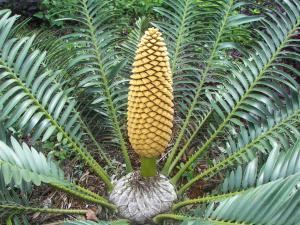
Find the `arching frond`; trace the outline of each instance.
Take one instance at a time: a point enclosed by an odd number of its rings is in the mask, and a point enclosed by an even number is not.
[[[60,85],[54,82],[57,72],[49,71],[41,71],[42,63],[45,58],[45,53],[41,53],[37,50],[30,54],[29,50],[32,44],[34,38],[11,39],[2,47],[1,62],[1,70],[2,68],[1,79],[2,83],[0,89],[2,93],[0,104],[2,108],[1,120],[6,119],[6,126],[8,127],[17,123],[20,129],[25,129],[29,132],[33,131],[33,137],[35,140],[41,137],[43,141],[47,140],[56,130],[54,125],[50,123],[48,114],[52,114],[55,119],[60,119],[60,124],[65,123],[65,130],[70,133],[73,140],[79,140],[82,134],[80,131],[80,125],[78,125],[78,116],[72,112],[75,102],[68,100],[64,91],[60,90]],[[73,117],[73,121],[70,121],[71,114]],[[37,73],[40,76],[37,78]]]
[[[271,143],[275,141],[281,142],[284,137],[288,138],[290,141],[295,142],[297,139],[299,131],[298,131],[300,111],[300,103],[299,94],[298,92],[286,98],[286,103],[283,103],[282,110],[278,111],[274,111],[272,115],[268,119],[266,124],[262,126],[262,124],[251,125],[246,128],[241,127],[240,131],[240,135],[229,135],[228,138],[227,148],[225,156],[215,163],[215,165],[209,168],[198,175],[181,188],[179,192],[181,193],[197,181],[202,178],[211,176],[228,167],[235,164],[248,162],[255,157],[256,152],[271,152],[272,148]],[[181,175],[180,170],[173,179],[177,182]]]
[[[9,184],[12,182],[17,186],[21,185],[23,180],[27,182],[32,182],[36,185],[40,185],[42,181],[43,183],[59,182],[57,183],[64,182],[64,172],[49,158],[47,159],[43,154],[39,153],[33,148],[29,148],[24,142],[22,146],[13,138],[11,138],[12,149],[3,142],[0,142],[0,171],[3,175],[5,184]]]
[[[59,209],[53,210],[43,209],[35,207],[31,207],[29,204],[29,200],[26,195],[25,189],[20,193],[13,191],[13,186],[5,185],[5,181],[6,180],[2,179],[3,173],[0,168],[0,222],[5,219],[7,224],[24,225],[30,225],[29,221],[26,215],[30,213],[40,212],[49,213],[64,213],[72,213],[76,214],[77,213],[71,210],[67,212]],[[2,154],[6,154],[8,161],[10,156],[10,161],[9,163],[11,168],[15,168],[11,172],[14,178],[18,172],[15,170],[18,170],[18,166],[14,166],[13,160],[21,162],[27,160],[22,158],[25,156],[19,153],[21,152],[15,153],[12,149],[8,151],[0,147]],[[6,173],[10,167],[4,164],[8,163],[1,160],[0,164],[2,168],[6,166]],[[27,176],[29,170],[25,168],[19,172],[23,174],[21,176]],[[85,214],[86,212],[85,210],[80,210],[76,212],[81,214]],[[0,144],[3,148],[3,143]],[[38,159],[37,156],[33,159]],[[31,155],[30,152],[27,157]],[[27,178],[31,180],[31,177]],[[16,150],[19,151],[20,149]],[[48,162],[51,163],[51,161]]]
[[[0,178],[4,177],[4,187],[8,185],[15,187],[22,187],[23,182],[32,183],[35,185],[41,185],[41,183],[47,183],[54,187],[80,198],[114,209],[115,207],[102,197],[70,182],[64,178],[64,173],[51,158],[47,158],[41,153],[39,153],[33,148],[28,147],[24,142],[21,146],[14,138],[11,138],[12,147],[10,147],[3,142],[0,141]]]
[[[203,39],[200,25],[201,17],[200,7],[198,7],[198,2],[191,0],[181,0],[169,1],[164,1],[163,7],[156,8],[155,11],[163,17],[163,20],[154,23],[163,33],[165,36],[170,58],[171,69],[173,76],[173,84],[176,112],[175,122],[180,127],[191,105],[192,100],[195,96],[195,90],[201,78],[201,72],[199,68],[202,60],[199,53],[200,46],[203,44],[198,41]],[[180,143],[181,139],[188,135],[187,133],[197,133],[197,131],[201,126],[208,111],[207,105],[201,103],[196,106],[195,107],[197,118],[195,121],[201,121],[198,123],[192,124],[185,126],[188,130],[186,134],[179,134],[171,151],[171,156],[167,164],[171,162],[173,157],[172,154],[175,154],[176,149]],[[167,172],[165,167],[163,172]]]
[[[286,151],[279,151],[279,146],[274,148],[270,153],[265,163],[264,163],[259,170],[258,164],[258,160],[256,159],[253,160],[244,167],[238,166],[236,170],[230,172],[229,175],[225,178],[220,191],[224,193],[238,191],[261,185],[270,182],[274,181],[278,179],[285,178],[292,175],[300,172],[300,166],[298,160],[300,157],[300,141],[298,140],[293,147]],[[285,148],[282,146],[283,150]]]
[[[209,95],[214,112],[214,121],[210,125],[207,136],[195,153],[188,161],[183,168],[180,173],[195,161],[198,157],[209,149],[213,142],[216,143],[219,136],[227,132],[231,132],[226,128],[231,128],[235,126],[243,126],[243,123],[256,124],[263,123],[274,124],[277,120],[277,116],[275,112],[281,105],[278,95],[283,96],[286,101],[289,97],[286,89],[299,90],[299,86],[292,77],[292,74],[297,75],[299,72],[293,67],[281,60],[282,55],[290,54],[294,53],[287,48],[291,44],[299,46],[299,44],[293,37],[297,34],[300,25],[299,16],[299,9],[295,6],[300,4],[297,0],[291,5],[286,4],[281,6],[286,10],[287,15],[285,17],[280,14],[275,14],[279,17],[268,17],[262,22],[270,25],[263,31],[257,31],[262,38],[253,49],[249,51],[249,58],[244,60],[243,64],[239,64],[230,67],[233,75],[225,78],[222,84],[213,95]],[[292,109],[299,107],[298,104],[293,104],[286,109],[288,114]],[[288,24],[285,26],[277,26],[277,24]],[[274,36],[275,32],[282,35]],[[295,61],[300,60],[296,56]],[[290,71],[290,75],[285,71]],[[281,115],[287,113],[283,111]]]
[[[9,37],[16,37],[21,39],[21,37],[34,35],[35,37],[33,41],[31,49],[33,50],[37,49],[41,51],[47,52],[44,59],[43,64],[48,70],[53,70],[58,71],[55,79],[62,87],[65,91],[65,93],[71,93],[72,96],[76,96],[80,100],[77,96],[78,96],[77,89],[73,87],[74,83],[69,73],[69,72],[73,72],[67,70],[70,61],[76,53],[74,51],[74,43],[68,42],[59,36],[58,31],[55,32],[43,29],[29,29],[28,25],[25,20],[15,25]],[[101,156],[107,164],[111,165],[111,162],[108,158],[104,152],[103,148],[95,141],[95,137],[89,129],[89,127],[85,125],[84,121],[84,117],[80,118],[79,119],[83,130],[94,144],[96,149],[98,150]],[[76,107],[78,111],[82,112],[81,115],[85,112],[79,107],[77,102]]]
[[[291,225],[297,223],[299,218],[299,205],[300,201],[299,188],[300,177],[299,174],[295,174],[284,179],[280,179],[257,187],[254,189],[240,195],[235,196],[220,202],[217,204],[215,209],[213,204],[207,211],[205,215],[208,224],[222,224],[227,221],[231,224],[264,224],[268,223],[276,225],[283,224]]]
[[[71,99],[55,79],[58,73],[44,68],[43,63],[46,53],[42,53],[38,50],[30,51],[34,37],[29,38],[27,37],[20,39],[14,38],[10,39],[6,39],[14,22],[17,17],[9,17],[10,13],[8,12],[1,17],[0,26],[0,52],[1,50],[0,65],[1,70],[0,77],[0,98],[1,120],[5,119],[5,123],[6,127],[16,125],[27,133],[31,133],[34,140],[40,139],[45,141],[55,134],[58,141],[71,146],[102,179],[106,182],[108,186],[111,186],[110,180],[103,169],[92,157],[80,141],[83,134],[81,126],[79,113],[74,108],[76,101]]]
[[[122,151],[128,172],[132,170],[131,163],[128,154],[128,149],[123,132],[124,118],[119,116],[124,115],[127,100],[128,84],[128,80],[122,78],[116,73],[119,61],[113,47],[115,43],[117,36],[114,31],[115,27],[111,24],[115,15],[114,11],[110,6],[110,1],[80,0],[76,6],[76,16],[73,20],[77,21],[80,25],[80,29],[75,30],[75,32],[65,37],[70,41],[74,42],[77,46],[76,50],[77,54],[70,64],[70,68],[74,68],[74,73],[73,78],[78,81],[78,86],[84,89],[86,94],[94,100],[91,103],[96,113],[100,113],[106,119],[105,128],[110,137],[111,143],[117,142]]]
[[[89,211],[85,210],[60,209],[42,208],[34,207],[30,206],[29,203],[26,198],[20,198],[18,193],[17,195],[17,193],[13,191],[1,190],[0,195],[0,214],[1,218],[3,218],[8,217],[7,221],[14,222],[14,224],[19,224],[20,220],[18,216],[20,216],[22,220],[22,224],[29,224],[27,219],[24,215],[32,213],[65,214],[75,214],[84,215]]]
[[[18,23],[14,25],[13,29],[10,33],[10,38],[16,37],[16,38],[20,39],[23,37],[36,35],[32,48],[37,49],[41,51],[46,51],[47,53],[44,63],[47,63],[48,69],[59,70],[64,70],[67,68],[68,64],[71,59],[73,55],[73,51],[74,47],[72,43],[65,42],[60,36],[59,31],[54,31],[43,28],[32,28],[29,23],[30,19],[25,20],[21,21],[17,21]],[[63,74],[59,74],[62,76]]]
[[[207,105],[203,103],[205,99],[205,90],[210,86],[215,85],[215,76],[227,74],[227,70],[221,67],[226,66],[226,58],[221,58],[224,54],[224,49],[237,47],[230,38],[230,32],[235,28],[245,23],[249,23],[260,19],[260,17],[253,17],[236,13],[237,8],[244,6],[238,1],[232,0],[204,1],[183,0],[165,1],[169,9],[162,8],[157,10],[166,18],[166,22],[161,22],[157,24],[165,33],[169,42],[168,49],[170,50],[171,64],[174,80],[175,99],[177,103],[177,110],[180,118],[178,122],[180,128],[174,145],[164,167],[164,173],[169,174],[185,151],[183,150],[177,154],[178,149],[187,142],[190,143],[197,135],[204,124],[202,121],[206,120],[208,111]],[[200,121],[198,126],[193,126],[194,121]]]
[[[70,61],[73,57],[75,53],[73,43],[69,43],[64,41],[57,33],[51,31],[45,30],[38,30],[34,32],[36,37],[33,43],[33,48],[38,49],[41,51],[46,51],[47,53],[44,64],[45,63],[48,69],[57,70],[62,71],[58,78],[62,84],[68,88],[72,88],[71,83],[71,78],[66,69]],[[63,84],[66,83],[66,85]],[[29,36],[31,35],[26,35]]]
[[[299,194],[299,185],[300,177],[298,172],[297,174],[289,176],[284,179],[282,178],[259,186],[246,192],[244,192],[221,201],[218,201],[209,205],[202,216],[198,214],[199,215],[194,216],[174,214],[161,214],[155,217],[153,221],[158,222],[168,219],[184,221],[181,225],[210,225],[221,224],[219,225],[228,224],[268,224],[268,223],[276,225],[285,224],[293,225],[294,224],[298,224],[300,195]],[[200,214],[203,212],[201,209]]]
[[[184,206],[192,204],[202,204],[208,202],[213,202],[228,198],[242,193],[250,190],[255,187],[287,177],[296,174],[300,172],[300,167],[298,161],[300,157],[300,141],[298,140],[295,145],[290,147],[274,143],[273,149],[268,156],[266,161],[261,165],[258,164],[259,159],[257,158],[254,159],[245,166],[238,165],[236,169],[231,171],[225,178],[222,184],[220,184],[219,189],[210,195],[206,196],[196,199],[190,199],[177,203],[173,207],[173,211]]]

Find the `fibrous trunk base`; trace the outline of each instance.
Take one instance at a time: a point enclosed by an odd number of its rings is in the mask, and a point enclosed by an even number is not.
[[[166,212],[171,208],[172,204],[177,198],[176,192],[174,187],[165,176],[159,175],[152,177],[145,178],[140,175],[140,172],[133,172],[123,177],[115,183],[115,186],[113,190],[110,195],[110,199],[114,204],[118,206],[119,213],[120,215],[137,223],[143,224],[148,221],[150,221],[152,217],[160,213]]]

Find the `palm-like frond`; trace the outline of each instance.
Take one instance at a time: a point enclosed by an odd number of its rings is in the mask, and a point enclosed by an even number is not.
[[[119,117],[125,113],[127,98],[127,88],[128,80],[121,78],[116,72],[116,67],[119,68],[117,55],[112,47],[116,40],[117,35],[115,35],[113,26],[110,24],[115,14],[108,1],[80,0],[76,6],[75,20],[80,23],[80,29],[67,36],[68,40],[76,43],[77,49],[77,55],[70,64],[70,68],[74,68],[75,72],[73,78],[77,80],[79,87],[85,88],[85,93],[92,97],[95,111],[105,117],[108,122],[102,124],[106,126],[106,130],[111,131],[110,134],[112,140],[116,139],[122,151],[128,171],[132,170],[127,148],[127,144],[122,131],[124,123],[124,118]]]
[[[205,1],[178,0],[174,1],[165,1],[171,10],[163,9],[158,10],[162,15],[166,17],[167,21],[158,23],[158,25],[166,34],[169,42],[168,49],[170,49],[171,62],[173,75],[175,96],[178,107],[179,119],[178,123],[180,128],[174,145],[171,150],[171,153],[164,167],[164,173],[169,174],[185,151],[186,147],[177,154],[178,148],[187,143],[191,143],[205,123],[210,113],[209,105],[205,104],[205,90],[214,85],[217,75],[224,75],[227,70],[221,67],[226,66],[226,59],[220,57],[224,54],[224,49],[238,47],[238,45],[233,43],[230,34],[233,29],[242,24],[259,20],[261,17],[253,17],[234,13],[236,9],[244,5],[237,1],[231,0]],[[200,121],[196,126],[194,121]],[[175,155],[177,155],[176,159],[174,160]]]
[[[52,161],[48,157],[48,159],[42,154],[37,152],[34,148],[29,148],[28,145],[24,144],[22,146],[15,140],[17,139],[11,138],[12,148],[8,147],[4,142],[0,142],[0,171],[3,175],[5,184],[9,184],[12,183],[16,186],[21,185],[23,180],[26,182],[32,182],[36,185],[40,185],[41,182],[48,183],[54,182],[55,183],[59,183],[64,182],[64,172]]]
[[[300,167],[298,161],[300,154],[300,144],[299,139],[294,146],[287,151],[279,151],[279,146],[274,148],[270,153],[265,163],[259,168],[257,159],[252,160],[244,169],[240,166],[235,170],[230,172],[230,174],[225,178],[220,191],[225,193],[230,192],[239,191],[264,184],[278,179],[285,178],[292,175],[300,172]]]
[[[299,189],[299,182],[300,180],[299,173],[289,177],[268,183],[260,186],[243,194],[232,197],[228,199],[224,200],[217,204],[214,210],[214,204],[207,210],[205,216],[208,219],[199,219],[196,224],[224,224],[224,222],[230,224],[285,224],[290,225],[299,223],[299,204],[300,200]]]
[[[217,161],[215,165],[209,168],[193,178],[190,182],[180,189],[181,193],[192,184],[202,178],[211,176],[228,167],[235,164],[248,162],[254,158],[257,152],[271,152],[272,148],[271,142],[277,141],[279,142],[285,137],[292,141],[297,141],[300,111],[300,105],[299,92],[298,92],[288,98],[287,99],[286,103],[283,103],[282,110],[274,111],[272,115],[268,119],[266,124],[262,126],[257,124],[253,124],[247,127],[242,127],[239,131],[241,135],[229,135],[225,156]],[[180,171],[173,179],[176,181],[180,178]]]
[[[0,193],[0,214],[1,218],[3,218],[8,217],[7,222],[7,224],[14,222],[14,224],[29,224],[29,223],[25,215],[40,212],[38,213],[69,214],[74,214],[85,215],[87,212],[87,210],[80,210],[60,209],[56,209],[42,208],[34,207],[30,206],[28,201],[26,197],[20,198],[20,194],[16,193],[16,192],[3,189]]]
[[[200,7],[197,7],[196,1],[190,0],[180,0],[170,1],[164,1],[165,7],[161,7],[155,8],[155,11],[159,13],[163,18],[164,20],[153,23],[162,30],[166,38],[170,59],[171,68],[173,75],[175,98],[178,97],[179,93],[184,92],[185,88],[196,86],[199,81],[200,75],[198,67],[199,65],[199,55],[196,49],[202,45],[196,40],[200,39],[201,35],[199,22],[201,17],[200,12]],[[183,101],[183,96],[180,96],[181,98],[175,100],[176,102]]]
[[[9,37],[13,38],[14,36],[20,39],[25,36],[35,36],[32,45],[31,49],[37,49],[41,51],[47,52],[47,53],[43,62],[44,67],[48,70],[53,70],[57,71],[57,75],[55,79],[61,86],[65,91],[65,93],[72,93],[73,96],[78,96],[79,92],[75,92],[74,83],[72,77],[67,69],[70,61],[76,53],[75,50],[74,43],[64,41],[63,37],[59,37],[58,31],[56,32],[43,29],[35,29],[33,30],[28,28],[28,20],[25,20],[18,23],[14,27],[10,33]],[[95,137],[88,127],[84,121],[86,117],[80,117],[79,120],[81,124],[83,131],[87,134],[102,157],[108,165],[111,165],[111,162],[106,155],[103,150],[103,149],[95,139]],[[81,115],[85,115],[85,111],[82,108],[86,110],[86,106],[80,107],[81,106],[77,103],[75,107],[78,111],[82,112]],[[78,98],[80,102],[80,98],[76,97]]]
[[[89,201],[96,202],[113,209],[115,207],[102,197],[76,185],[65,179],[63,171],[58,166],[51,158],[46,158],[42,153],[38,153],[34,148],[29,148],[27,144],[23,143],[21,146],[14,138],[11,138],[12,147],[10,147],[3,142],[0,141],[0,167],[1,179],[3,176],[4,187],[8,185],[12,187],[23,187],[23,182],[28,183],[32,183],[35,185],[41,185],[41,183],[47,183],[54,187]]]
[[[48,30],[44,28],[33,28],[29,26],[30,19],[26,19],[21,21],[16,21],[18,22],[13,28],[9,35],[9,39],[15,37],[19,39],[23,37],[31,36],[35,35],[36,37],[33,43],[33,48],[42,51],[46,51],[47,53],[44,63],[46,63],[49,69],[58,70],[65,70],[67,67],[69,62],[73,55],[73,50],[74,48],[73,43],[68,43],[63,40],[60,36],[59,31],[54,31]]]
[[[25,144],[21,145],[13,138],[11,138],[12,148],[8,146],[3,142],[0,141],[0,215],[1,219],[7,217],[7,223],[20,224],[29,224],[29,223],[25,215],[31,213],[39,212],[44,213],[53,213],[84,214],[88,211],[82,210],[74,210],[48,209],[43,209],[30,206],[27,198],[22,194],[20,199],[20,194],[13,191],[13,188],[17,187],[23,189],[23,191],[29,191],[24,189],[25,186],[32,182],[33,184],[38,185],[42,183],[58,184],[62,187],[66,185],[71,185],[64,178],[64,173],[49,157],[48,159],[42,154],[37,152],[34,148],[30,148]]]
[[[211,202],[223,199],[243,193],[261,185],[294,175],[300,172],[300,167],[298,161],[300,154],[300,141],[298,140],[295,145],[290,147],[273,142],[273,146],[271,151],[266,160],[262,165],[260,165],[258,156],[254,159],[245,166],[238,165],[236,169],[228,173],[223,182],[219,187],[217,191],[211,195],[206,196],[196,199],[192,199],[183,201],[175,204],[172,208],[175,210],[181,207],[192,204],[198,204],[202,203]]]
[[[16,125],[21,129],[28,133],[32,134],[34,140],[41,138],[43,142],[56,134],[57,140],[72,147],[98,175],[102,177],[109,186],[111,185],[108,177],[103,169],[92,157],[80,141],[83,134],[79,114],[75,109],[76,101],[67,96],[67,91],[62,89],[62,87],[55,79],[58,73],[47,69],[43,67],[43,63],[46,53],[42,53],[38,50],[30,51],[34,38],[35,37],[18,39],[16,38],[6,39],[14,22],[17,17],[9,17],[11,12],[5,12],[0,21],[0,49],[1,53],[0,64],[1,71],[0,78],[1,83],[0,90],[0,98],[1,120],[6,119],[5,123],[6,127]]]
[[[249,52],[249,58],[244,60],[243,64],[239,64],[230,67],[233,75],[225,78],[223,84],[213,96],[209,97],[214,111],[214,122],[209,125],[208,134],[200,146],[178,174],[180,174],[202,154],[210,148],[213,142],[217,143],[218,138],[221,134],[230,133],[230,129],[236,126],[242,126],[246,123],[250,124],[248,133],[254,133],[251,130],[251,124],[271,124],[278,123],[283,116],[288,114],[294,110],[296,117],[299,107],[297,97],[299,86],[290,75],[299,73],[293,67],[282,61],[282,57],[294,53],[288,48],[291,44],[299,46],[299,44],[293,37],[298,34],[299,24],[299,8],[298,6],[300,1],[296,0],[292,5],[281,5],[287,11],[287,17],[282,17],[277,14],[278,17],[271,16],[263,21],[267,28],[264,32],[258,31],[262,39],[254,49]],[[275,111],[282,105],[278,95],[282,95],[288,107],[279,113]],[[296,91],[297,93],[289,96],[287,89],[293,89],[290,92]],[[275,24],[290,24],[285,26],[278,26]],[[299,61],[299,57],[294,57],[295,61]],[[295,98],[295,100],[289,100],[289,98]],[[271,34],[282,34],[276,36]]]
[[[195,216],[170,214],[163,214],[156,217],[155,220],[167,219],[186,220],[182,225],[189,224],[262,224],[270,223],[271,224],[296,224],[299,213],[299,204],[300,200],[299,195],[299,173],[300,169],[298,161],[300,154],[300,143],[298,139],[295,145],[287,149],[283,146],[276,144],[264,164],[258,167],[258,159],[256,158],[243,168],[239,166],[226,177],[217,194],[215,194],[197,199],[191,199],[176,203],[173,207],[174,210],[190,204],[205,204],[211,202],[203,214]],[[282,151],[279,150],[281,146]]]
[[[192,0],[178,0],[174,1],[164,1],[165,7],[160,7],[155,9],[165,20],[155,22],[154,24],[162,30],[166,38],[170,59],[171,68],[173,76],[173,83],[176,112],[176,125],[182,126],[182,121],[186,115],[195,95],[196,88],[201,78],[201,72],[200,68],[201,62],[199,50],[202,45],[203,44],[198,41],[203,39],[200,25],[201,17],[200,9],[197,2]],[[197,111],[197,119],[194,121],[203,121],[209,110],[207,106],[202,102],[193,108]],[[180,142],[183,137],[183,132],[180,133],[171,151],[171,155],[167,164],[171,161]],[[196,123],[190,126],[190,130],[196,132],[202,124]],[[167,172],[165,167],[163,172]]]
[[[1,64],[2,71],[1,76],[2,83],[1,88],[2,95],[0,104],[4,107],[1,115],[1,119],[8,119],[6,126],[8,127],[15,124],[20,120],[18,126],[22,129],[26,127],[27,132],[34,131],[33,137],[35,140],[41,137],[43,141],[47,140],[55,131],[55,125],[51,124],[48,114],[52,114],[55,119],[60,119],[60,124],[66,123],[65,130],[71,133],[71,137],[76,140],[79,140],[82,134],[80,134],[80,127],[76,122],[78,115],[74,114],[73,121],[67,121],[75,105],[74,101],[69,101],[68,108],[66,102],[66,93],[60,89],[60,85],[54,82],[57,73],[52,71],[41,71],[42,63],[45,58],[45,53],[41,53],[37,50],[30,54],[30,48],[34,38],[23,38],[19,40],[15,39],[10,40],[2,47]],[[7,118],[7,116],[12,115],[12,110],[14,116]],[[38,72],[40,76],[36,78]],[[42,121],[41,124],[37,122]],[[35,102],[34,100],[40,101]]]

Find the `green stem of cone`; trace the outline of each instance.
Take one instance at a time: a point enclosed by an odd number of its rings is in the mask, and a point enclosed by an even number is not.
[[[150,158],[142,157],[141,160],[141,175],[144,177],[152,177],[157,175],[157,169],[156,158]]]

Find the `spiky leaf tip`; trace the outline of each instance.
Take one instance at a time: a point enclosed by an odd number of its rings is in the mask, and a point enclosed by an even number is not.
[[[127,122],[129,139],[134,151],[142,157],[152,158],[158,156],[165,151],[171,138],[173,124],[174,108],[173,100],[172,77],[167,49],[161,33],[157,28],[149,28],[145,33],[140,42],[137,49],[130,82],[128,101],[128,120]]]

